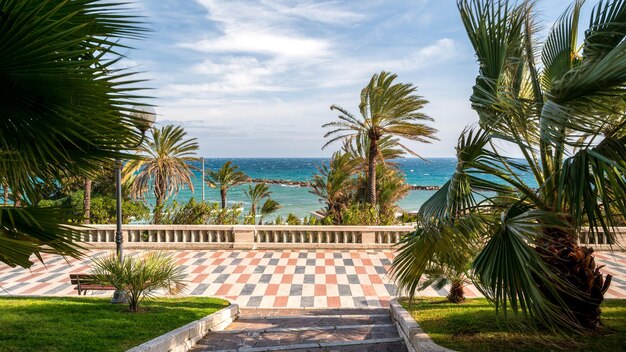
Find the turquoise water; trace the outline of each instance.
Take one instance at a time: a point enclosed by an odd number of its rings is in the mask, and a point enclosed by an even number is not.
[[[229,159],[251,178],[276,179],[295,181],[309,181],[323,162],[328,162],[328,158],[246,158],[224,159],[206,158],[205,163],[205,169],[216,169],[222,166]],[[427,186],[441,186],[450,178],[454,171],[456,163],[456,158],[434,158],[427,161],[415,158],[398,160],[400,170],[406,175],[407,183],[414,185]],[[283,206],[273,217],[279,215],[284,216],[290,213],[303,217],[316,210],[320,209],[322,205],[317,197],[309,192],[310,188],[278,185],[270,185],[272,197]],[[407,197],[399,202],[399,206],[406,211],[418,210],[422,203],[436,191],[415,190],[410,192]],[[194,185],[194,191],[187,189],[182,190],[175,198],[179,203],[187,202],[193,196],[196,200],[202,200],[201,161],[194,164],[200,170],[195,172]],[[242,203],[246,213],[249,208],[249,204],[243,192],[247,185],[232,188],[228,193],[228,204]],[[220,201],[218,191],[205,186],[205,199],[209,201]]]

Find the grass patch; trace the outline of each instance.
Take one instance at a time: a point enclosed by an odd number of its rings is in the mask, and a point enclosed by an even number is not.
[[[171,298],[161,298],[142,302],[139,313],[129,313],[127,305],[111,305],[108,298],[77,297],[41,298],[2,297],[0,301],[0,352],[33,351],[124,351],[165,333],[226,307],[229,303],[221,299],[201,297]]]
[[[530,332],[517,325],[505,324],[502,319],[498,324],[493,306],[485,299],[468,299],[464,304],[456,304],[450,303],[444,298],[417,298],[409,310],[408,301],[401,301],[402,305],[408,310],[434,342],[442,346],[459,351],[519,351],[540,352],[565,350],[570,351],[609,351],[613,352],[626,351],[626,300],[606,300],[602,308],[602,314],[604,326],[602,330],[596,333],[567,337],[555,335],[544,331],[534,331]],[[523,325],[524,320],[514,321]]]

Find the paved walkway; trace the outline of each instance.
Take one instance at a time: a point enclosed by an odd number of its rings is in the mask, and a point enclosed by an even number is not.
[[[208,250],[171,251],[178,263],[186,268],[190,282],[187,293],[191,295],[225,297],[236,301],[243,308],[387,308],[391,297],[395,296],[396,289],[387,274],[394,253],[388,250],[354,250],[348,251],[326,250],[278,250],[274,251]],[[66,259],[58,256],[44,255],[45,266],[37,262],[30,270],[0,265],[0,295],[77,295],[68,278],[68,273],[88,273],[91,260],[88,256],[82,260]],[[604,272],[614,275],[613,283],[607,294],[607,298],[626,298],[626,252],[596,252],[596,263],[605,265]],[[447,296],[447,289],[437,290],[428,287],[421,295],[428,296]],[[469,286],[466,291],[468,297],[480,296],[475,287]],[[96,251],[88,253],[90,257],[104,255],[110,251]],[[110,295],[110,292],[94,292],[98,295]],[[138,251],[126,251],[131,255]]]

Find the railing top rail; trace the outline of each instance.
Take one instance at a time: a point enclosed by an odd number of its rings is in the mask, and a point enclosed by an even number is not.
[[[396,226],[372,226],[318,225],[163,225],[141,224],[125,224],[122,229],[131,230],[225,230],[252,231],[256,230],[279,231],[346,231],[369,232],[381,232],[412,231],[415,227],[410,225]],[[80,228],[89,228],[99,230],[109,230],[117,228],[115,224],[90,224]]]

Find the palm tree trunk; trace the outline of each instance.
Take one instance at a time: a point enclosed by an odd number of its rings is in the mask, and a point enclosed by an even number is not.
[[[3,192],[3,205],[7,205],[9,200],[9,191],[7,182],[2,184]]]
[[[582,326],[589,329],[597,329],[600,325],[600,306],[604,299],[604,294],[609,287],[612,279],[612,275],[607,275],[605,279],[595,263],[592,248],[579,246],[574,237],[559,229],[548,230],[548,239],[540,243],[536,248],[542,259],[560,279],[574,286],[583,293],[583,297],[562,293],[559,298],[563,300]],[[551,297],[548,290],[543,288],[548,297]],[[563,288],[562,292],[569,292]]]
[[[160,196],[156,196],[156,201],[154,209],[153,222],[155,224],[161,224],[162,220],[163,202],[162,198]]]
[[[89,224],[90,222],[90,211],[91,197],[92,181],[89,177],[85,177],[84,182],[84,215],[85,221],[84,219],[85,224]]]
[[[221,208],[224,209],[226,208],[226,204],[227,200],[226,195],[227,195],[227,191],[225,188],[221,188],[220,190],[221,202]]]
[[[377,201],[376,188],[376,171],[377,157],[379,152],[378,149],[378,140],[371,138],[370,141],[370,145],[368,165],[368,183],[369,181],[368,190],[369,202],[372,206],[376,206]]]
[[[450,302],[455,303],[460,303],[465,301],[464,291],[462,281],[460,280],[452,280],[450,290],[448,296],[447,294],[447,298]]]

